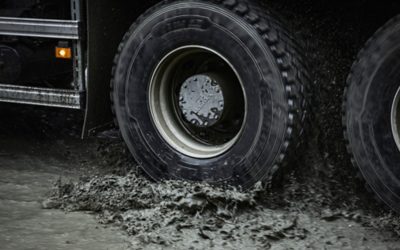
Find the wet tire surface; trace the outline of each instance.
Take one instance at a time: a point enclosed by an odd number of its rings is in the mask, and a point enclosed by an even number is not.
[[[273,16],[260,11],[259,7],[251,2],[238,0],[227,2],[191,1],[167,1],[154,7],[139,18],[126,34],[119,48],[113,69],[112,88],[112,100],[117,122],[127,146],[148,175],[154,180],[173,179],[182,179],[194,181],[207,181],[211,183],[227,183],[248,189],[258,181],[268,179],[282,166],[286,165],[291,155],[303,138],[305,121],[307,116],[307,94],[309,77],[303,59],[295,41]],[[153,101],[149,94],[152,88],[153,71],[166,55],[179,48],[193,45],[199,46],[213,50],[227,58],[241,80],[245,102],[243,126],[236,142],[224,152],[210,157],[198,157],[183,153],[181,149],[190,148],[190,143],[177,147],[170,143],[162,134],[167,132],[160,130],[155,124],[160,123],[151,115],[157,111],[150,108]],[[178,125],[170,131],[179,131]]]
[[[346,90],[344,109],[345,114],[344,118],[345,136],[349,144],[350,153],[353,158],[354,165],[359,168],[365,180],[379,198],[394,210],[400,213],[400,173],[399,169],[400,161],[400,148],[397,144],[398,137],[395,138],[392,125],[392,111],[397,94],[400,87],[400,45],[400,16],[396,16],[386,24],[369,40],[359,56],[351,71]]]

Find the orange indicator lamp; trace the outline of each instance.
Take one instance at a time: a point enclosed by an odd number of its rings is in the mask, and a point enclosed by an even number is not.
[[[61,59],[71,59],[72,57],[72,52],[71,48],[63,47],[56,47],[56,58]]]

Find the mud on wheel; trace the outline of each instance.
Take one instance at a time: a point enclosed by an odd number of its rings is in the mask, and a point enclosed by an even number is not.
[[[353,163],[358,166],[367,183],[379,197],[387,204],[400,213],[400,100],[400,15],[392,20],[376,33],[360,54],[358,60],[354,65],[348,81],[349,86],[346,94],[344,123],[346,128],[345,135],[349,144],[349,150],[353,157]]]
[[[303,125],[306,115],[305,85],[308,78],[293,40],[277,21],[249,1],[192,1],[164,1],[148,11],[132,26],[120,46],[113,71],[112,98],[115,116],[125,142],[138,162],[149,176],[155,180],[168,179],[180,179],[218,183],[226,182],[248,188],[258,181],[266,178],[288,161],[288,157],[298,144],[303,132]]]

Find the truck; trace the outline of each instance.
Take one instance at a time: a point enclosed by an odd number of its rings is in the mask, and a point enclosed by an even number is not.
[[[292,33],[266,8],[254,1],[240,0],[170,0],[161,1],[84,0],[0,0],[0,101],[5,102],[83,110],[85,114],[82,137],[88,137],[115,123],[129,150],[143,170],[154,180],[179,179],[217,184],[225,183],[247,188],[262,180],[270,180],[275,173],[291,161],[307,138],[305,134],[312,103],[310,97],[313,86],[306,59]],[[400,212],[400,16],[396,16],[377,32],[361,51],[349,74],[343,102],[343,121],[344,133],[353,164],[358,167],[363,177],[379,198],[396,211]]]

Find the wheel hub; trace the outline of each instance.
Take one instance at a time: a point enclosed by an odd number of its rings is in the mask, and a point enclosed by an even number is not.
[[[212,127],[213,126],[220,121],[224,110],[225,101],[221,87],[218,82],[207,74],[202,74],[200,75],[196,75],[189,78],[183,83],[180,91],[179,102],[179,106],[184,117],[187,122],[195,126],[202,128]]]
[[[204,159],[218,156],[229,150],[239,139],[244,126],[246,114],[247,101],[244,92],[242,83],[237,72],[227,59],[212,49],[200,46],[191,45],[178,48],[165,56],[153,72],[149,89],[149,105],[154,124],[162,137],[171,147],[183,154],[191,157]]]
[[[393,135],[396,143],[400,151],[400,88],[399,88],[394,99],[391,115],[391,120]]]

